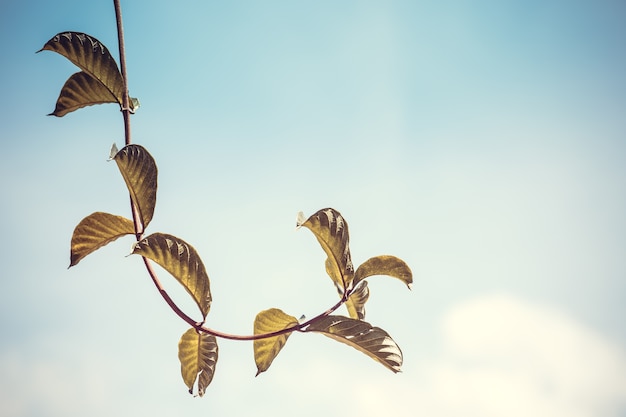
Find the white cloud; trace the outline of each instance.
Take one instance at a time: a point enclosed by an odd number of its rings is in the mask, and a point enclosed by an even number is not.
[[[569,317],[551,308],[529,304],[511,297],[499,295],[475,299],[457,306],[444,317],[442,323],[443,348],[438,357],[405,370],[411,381],[401,377],[381,390],[380,384],[366,379],[358,388],[364,415],[374,415],[380,411],[388,415],[459,416],[508,416],[593,417],[622,415],[626,410],[626,354],[623,349]]]
[[[457,305],[441,318],[439,348],[432,357],[419,358],[409,341],[402,339],[406,360],[402,373],[394,374],[348,347],[314,335],[294,335],[269,372],[255,379],[250,346],[224,342],[218,374],[205,399],[192,399],[186,393],[178,374],[175,359],[156,354],[154,360],[139,360],[130,343],[126,363],[114,352],[101,351],[94,347],[80,347],[84,355],[62,354],[63,350],[40,347],[47,355],[34,357],[27,351],[12,349],[0,353],[0,414],[4,416],[39,415],[63,416],[94,415],[117,415],[121,411],[140,410],[154,416],[203,412],[239,415],[277,411],[276,415],[298,414],[304,416],[332,415],[457,417],[545,416],[554,417],[618,417],[626,414],[626,353],[623,348],[563,313],[549,307],[531,304],[509,296],[496,295],[477,298]],[[138,343],[137,349],[142,352],[146,348]]]

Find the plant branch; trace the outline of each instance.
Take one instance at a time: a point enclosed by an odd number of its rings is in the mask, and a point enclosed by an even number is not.
[[[154,284],[163,298],[173,311],[184,321],[198,331],[213,335],[213,336],[232,340],[246,341],[264,339],[296,331],[302,331],[312,323],[331,314],[347,301],[349,293],[347,293],[334,305],[322,313],[304,322],[276,331],[267,333],[251,335],[238,335],[226,333],[209,328],[204,327],[203,323],[196,322],[178,307],[161,284],[150,262],[147,258],[143,257],[144,263]]]
[[[117,26],[118,44],[120,63],[120,69],[123,81],[122,104],[121,112],[122,112],[124,123],[125,141],[125,145],[131,144],[131,128],[130,117],[131,113],[130,108],[130,104],[126,63],[126,55],[124,37],[122,14],[120,0],[114,0],[114,4]],[[144,231],[137,208],[131,198],[130,202],[133,220],[135,228],[135,234],[137,239],[139,241]]]
[[[347,301],[350,292],[345,292],[340,300],[334,305],[322,313],[304,322],[276,331],[262,334],[248,335],[238,335],[226,333],[205,327],[203,322],[197,322],[180,309],[172,299],[162,285],[149,259],[145,257],[142,257],[145,266],[148,273],[160,294],[171,309],[184,321],[198,331],[213,335],[213,336],[227,339],[245,341],[255,340],[268,338],[296,331],[302,331],[312,323],[331,314]],[[131,114],[127,75],[123,26],[120,0],[113,0],[115,9],[117,26],[118,42],[120,61],[120,68],[124,86],[121,109],[124,121],[125,145],[131,144],[131,131],[130,116]],[[130,202],[136,237],[137,241],[141,240],[144,230],[144,226],[141,220],[136,206],[131,198]]]

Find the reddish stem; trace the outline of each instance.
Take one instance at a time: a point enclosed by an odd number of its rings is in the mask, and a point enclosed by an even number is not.
[[[167,292],[162,286],[150,262],[147,258],[143,257],[144,263],[148,272],[159,292],[173,311],[183,320],[198,331],[213,335],[214,336],[226,339],[243,341],[248,340],[254,340],[263,339],[276,336],[295,331],[301,331],[314,322],[333,313],[338,308],[346,301],[347,296],[343,297],[334,305],[324,312],[304,322],[276,331],[267,333],[251,335],[238,335],[226,333],[209,328],[203,326],[203,323],[196,322],[179,308],[171,298]]]

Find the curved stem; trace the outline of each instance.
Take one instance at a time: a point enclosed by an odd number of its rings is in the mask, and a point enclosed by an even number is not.
[[[347,301],[348,294],[346,294],[334,305],[322,313],[306,321],[277,331],[266,333],[251,335],[238,335],[226,333],[205,327],[202,323],[197,322],[190,317],[179,308],[171,298],[167,292],[162,286],[150,262],[147,258],[143,257],[144,263],[154,284],[163,298],[173,311],[183,320],[199,332],[203,332],[221,338],[233,340],[248,341],[268,338],[295,331],[302,331],[312,323],[331,314]]]
[[[146,269],[157,289],[168,305],[181,319],[198,331],[213,335],[220,338],[245,341],[263,339],[280,335],[296,331],[302,331],[312,323],[331,314],[347,301],[349,293],[345,292],[341,299],[334,305],[327,310],[311,319],[301,323],[273,332],[251,335],[238,335],[226,333],[205,327],[200,323],[195,321],[178,307],[161,284],[155,271],[150,262],[146,257],[142,257]],[[124,121],[125,143],[127,145],[131,144],[130,103],[128,87],[124,38],[121,7],[120,0],[113,0],[115,9],[117,26],[118,42],[120,61],[120,69],[124,85],[124,89],[122,99],[122,113]],[[131,198],[130,203],[137,242],[142,238],[144,230],[137,208]]]

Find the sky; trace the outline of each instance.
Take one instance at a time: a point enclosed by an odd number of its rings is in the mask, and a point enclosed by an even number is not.
[[[107,160],[112,143],[123,146],[123,126],[119,108],[112,104],[85,108],[61,118],[48,116],[66,79],[78,69],[61,56],[47,51],[35,54],[56,33],[69,30],[90,33],[118,56],[113,5],[110,1],[0,2],[0,86],[2,90],[0,136],[5,156],[0,167],[0,216],[2,273],[0,283],[0,416],[223,415],[500,416],[613,417],[626,415],[626,86],[626,4],[621,1],[390,1],[299,2],[123,1],[130,93],[142,103],[132,120],[133,142],[145,146],[155,159],[160,172],[156,211],[148,231],[174,234],[196,247],[210,276],[213,302],[206,326],[230,333],[250,334],[256,313],[274,306],[295,317],[312,317],[336,303],[336,292],[324,269],[324,253],[308,229],[296,230],[296,215],[332,206],[349,222],[352,258],[356,266],[375,255],[392,254],[406,261],[415,275],[412,292],[394,278],[371,277],[366,321],[387,331],[404,351],[403,371],[396,375],[352,348],[316,334],[293,334],[268,371],[256,378],[251,343],[222,340],[214,379],[203,398],[190,397],[180,375],[176,344],[187,328],[159,296],[137,257],[129,256],[133,238],[121,238],[68,269],[70,234],[81,219],[97,210],[130,217],[127,191],[116,166]],[[196,306],[163,270],[159,276],[180,307],[194,316]]]

